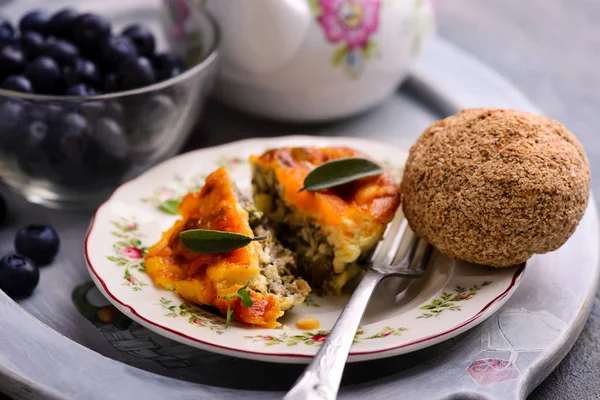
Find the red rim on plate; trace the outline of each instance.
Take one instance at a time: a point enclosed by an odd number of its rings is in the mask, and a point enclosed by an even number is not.
[[[100,289],[119,310],[155,332],[163,335],[167,332],[183,343],[218,353],[245,358],[259,358],[264,361],[281,362],[306,362],[314,355],[288,353],[282,352],[270,353],[237,348],[208,342],[173,329],[151,320],[143,316],[131,305],[123,301],[113,294],[104,280],[98,273],[91,260],[88,251],[90,245],[89,240],[97,221],[97,215],[113,198],[119,190],[116,190],[111,197],[98,208],[93,217],[85,238],[85,258],[93,279]],[[351,351],[349,355],[349,361],[360,361],[384,357],[388,357],[421,349],[458,335],[486,319],[509,299],[510,295],[516,288],[523,275],[524,265],[516,269],[508,287],[481,308],[478,312],[468,319],[451,328],[438,333],[405,343],[368,351]],[[138,179],[138,177],[122,185],[121,188]]]

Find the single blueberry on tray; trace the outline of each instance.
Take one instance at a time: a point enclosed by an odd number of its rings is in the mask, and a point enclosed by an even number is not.
[[[15,249],[18,253],[27,257],[34,261],[37,265],[41,266],[49,264],[53,261],[58,251],[60,243],[59,237],[57,233],[52,227],[43,225],[31,225],[23,228],[18,231],[15,238]]]
[[[135,58],[137,55],[137,48],[130,38],[126,36],[110,36],[104,43],[100,51],[102,63],[107,70],[116,70],[121,63],[131,58]]]
[[[5,44],[0,49],[0,77],[6,77],[10,75],[17,74],[21,73],[25,65],[25,59],[24,55],[22,51],[18,46],[11,44]]]
[[[31,83],[25,76],[21,75],[11,75],[4,80],[0,85],[1,88],[14,91],[28,93],[32,93],[33,89]]]
[[[75,20],[79,15],[74,9],[70,8],[65,8],[53,14],[47,24],[46,29],[47,34],[59,38],[69,39],[73,37],[72,36],[73,25]]]
[[[139,25],[135,24],[134,25],[130,25],[123,30],[122,34],[128,37],[132,40],[135,45],[137,49],[139,54],[148,57],[152,56],[155,50],[155,41],[154,37],[151,32]]]
[[[33,31],[23,33],[20,39],[21,47],[27,59],[30,60],[34,59],[42,54],[43,49],[45,42],[44,37],[40,33]]]
[[[28,64],[25,69],[25,75],[31,82],[36,92],[43,94],[54,94],[60,91],[62,80],[60,69],[58,63],[50,57],[44,56],[40,56]]]
[[[149,60],[145,57],[137,57],[135,58],[131,58],[121,63],[116,73],[116,77],[117,87],[122,90],[128,90],[150,85],[156,81],[155,73]]]
[[[34,31],[39,33],[44,34],[46,29],[46,25],[48,21],[48,17],[43,11],[39,10],[34,10],[25,14],[20,21],[19,26],[21,32]]]
[[[94,14],[87,13],[76,18],[73,24],[73,37],[76,43],[82,47],[95,48],[101,45],[110,34],[111,28],[109,22],[104,17]]]
[[[4,18],[0,17],[0,44],[12,43],[15,39],[15,32],[14,28],[9,21],[5,20]]]
[[[36,265],[29,259],[21,255],[5,255],[0,261],[0,290],[2,290],[11,297],[16,298],[22,298],[31,295],[39,282],[39,271]]]
[[[79,55],[79,49],[73,44],[65,40],[59,39],[48,39],[44,45],[42,49],[42,55],[44,55],[52,58],[60,64],[64,65],[67,64],[74,65]]]

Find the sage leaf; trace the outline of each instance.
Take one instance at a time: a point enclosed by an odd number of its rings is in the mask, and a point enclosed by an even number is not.
[[[179,214],[178,213],[179,206],[181,202],[181,201],[177,199],[171,199],[165,201],[158,206],[159,210],[168,214],[175,215]]]
[[[182,244],[188,249],[194,252],[202,254],[211,254],[222,253],[244,247],[253,241],[262,240],[266,239],[266,236],[252,237],[237,233],[211,230],[193,229],[180,232],[179,236]]]
[[[305,191],[314,192],[337,186],[363,178],[382,174],[384,171],[380,166],[369,160],[362,158],[350,157],[330,161],[319,166],[311,171],[306,177],[304,181],[304,185],[298,192]]]

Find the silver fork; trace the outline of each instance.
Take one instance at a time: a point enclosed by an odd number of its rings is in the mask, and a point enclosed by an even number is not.
[[[392,276],[408,278],[417,278],[422,276],[429,261],[433,248],[429,244],[422,241],[408,228],[408,224],[399,210],[394,219],[388,227],[385,236],[376,249],[369,263],[365,265],[367,271],[339,317],[327,338],[316,355],[292,388],[285,396],[283,400],[334,400],[338,392],[347,358],[356,333],[359,327],[362,317],[372,295],[377,287],[384,279]],[[424,247],[421,258],[416,262],[416,266],[412,266],[420,247],[420,242],[424,242]],[[411,234],[407,248],[400,252],[407,231]]]

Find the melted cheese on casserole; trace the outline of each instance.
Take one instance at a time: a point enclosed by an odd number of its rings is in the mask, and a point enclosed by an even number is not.
[[[223,167],[207,176],[205,185],[199,192],[187,194],[180,205],[179,212],[181,216],[169,230],[164,232],[159,242],[149,249],[145,262],[146,271],[158,286],[175,291],[187,301],[195,304],[215,306],[223,313],[227,313],[227,301],[217,297],[235,292],[248,283],[253,301],[252,307],[244,308],[239,299],[231,299],[235,319],[246,323],[266,327],[275,327],[280,324],[275,321],[283,314],[275,297],[267,292],[267,279],[261,275],[259,260],[261,245],[257,242],[251,242],[248,246],[228,252],[216,254],[197,254],[184,247],[179,240],[179,233],[184,230],[193,229],[207,229],[239,233],[249,236],[255,236],[248,222],[248,213],[239,205],[232,181]]]
[[[400,203],[400,194],[398,186],[390,174],[386,172],[379,176],[361,179],[344,185],[317,192],[299,191],[303,186],[304,179],[314,168],[330,160],[348,157],[367,157],[360,152],[344,147],[330,148],[284,148],[268,151],[259,157],[251,156],[250,161],[254,168],[254,174],[263,174],[274,173],[278,186],[277,191],[284,202],[293,212],[304,215],[325,234],[334,251],[332,283],[333,292],[339,292],[342,286],[357,273],[356,267],[351,274],[347,268],[362,255],[373,249],[382,236],[387,223],[391,220]],[[255,193],[255,200],[258,207],[268,215],[272,208],[271,200],[267,194]]]

